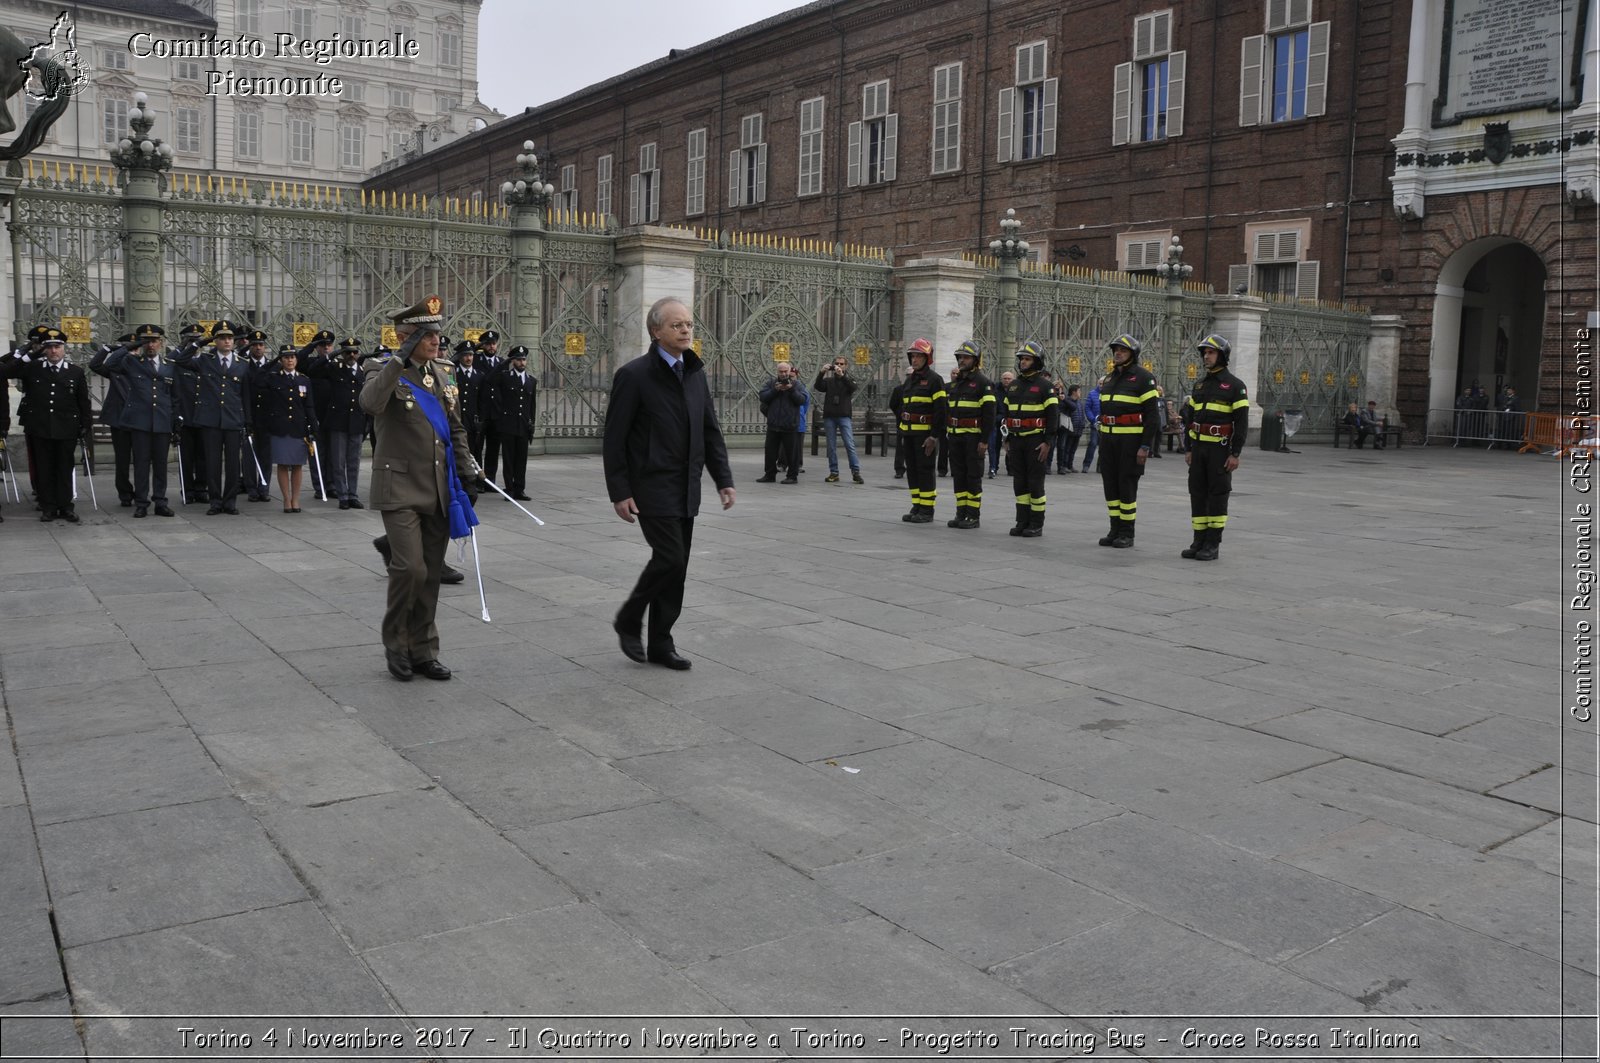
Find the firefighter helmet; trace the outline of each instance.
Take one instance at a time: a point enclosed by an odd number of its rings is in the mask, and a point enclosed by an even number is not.
[[[973,366],[974,370],[982,367],[982,351],[973,340],[966,340],[958,347],[955,353],[958,364],[960,359],[965,356],[969,356],[974,359]]]
[[[1217,365],[1222,366],[1227,365],[1231,351],[1231,343],[1225,338],[1216,334],[1210,334],[1197,344],[1197,350],[1203,355],[1208,351],[1217,351]]]
[[[924,338],[918,338],[909,345],[907,351],[908,365],[914,356],[919,355],[923,356],[928,365],[932,365],[933,353],[933,347],[930,341]]]
[[[1129,334],[1121,334],[1111,340],[1107,347],[1111,349],[1121,347],[1130,351],[1136,360],[1142,350],[1142,345],[1140,341]]]
[[[1020,361],[1023,357],[1031,357],[1034,362],[1033,372],[1042,371],[1045,367],[1045,361],[1042,347],[1035,341],[1030,340],[1024,342],[1018,349],[1015,356],[1018,360],[1018,371],[1022,372]]]

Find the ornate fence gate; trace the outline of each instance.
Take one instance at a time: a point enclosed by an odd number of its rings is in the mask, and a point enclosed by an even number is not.
[[[615,287],[614,235],[600,223],[587,227],[569,220],[556,223],[543,245],[542,320],[545,325],[540,343],[543,355],[542,392],[538,418],[546,439],[598,439],[603,431],[604,411],[612,377],[619,363],[612,346],[611,300]]]
[[[1272,413],[1296,408],[1305,414],[1299,431],[1318,435],[1332,432],[1334,424],[1350,402],[1362,398],[1364,356],[1369,334],[1369,319],[1362,313],[1326,307],[1272,302],[1265,315],[1261,332],[1259,381],[1253,399],[1262,409]]]
[[[818,248],[757,246],[724,236],[709,242],[696,259],[694,307],[696,334],[724,429],[732,433],[760,433],[766,431],[756,395],[779,360],[792,362],[808,385],[823,364],[840,354],[851,360],[863,385],[856,393],[855,409],[863,411],[887,406],[888,393],[898,378],[898,364],[887,347],[892,332],[892,271],[881,251],[862,248],[858,254],[839,247]]]

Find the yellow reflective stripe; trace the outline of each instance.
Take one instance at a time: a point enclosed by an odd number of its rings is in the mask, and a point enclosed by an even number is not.
[[[1109,402],[1122,402],[1132,404],[1142,404],[1145,398],[1117,393],[1102,396],[1102,403]],[[1153,395],[1154,391],[1149,394]]]
[[[988,404],[993,404],[996,400],[995,395],[991,392],[986,392],[981,399],[981,403]]]
[[[920,403],[925,404],[933,402],[935,398],[944,397],[942,392],[934,396],[914,395],[904,396],[903,402],[908,403]]]
[[[1043,413],[1047,407],[1047,404],[1012,404],[1010,407],[1010,416],[1014,417],[1021,413]]]
[[[1232,407],[1232,410],[1247,409],[1249,406],[1249,400],[1246,398],[1241,398],[1235,402]]]
[[[1099,427],[1101,434],[1141,434],[1146,430],[1141,426],[1134,425],[1128,426],[1110,426],[1102,424]]]
[[[1152,389],[1131,400],[1141,403],[1157,398],[1159,393],[1156,390]]]
[[[955,410],[966,409],[979,410],[983,403],[978,400],[957,399],[951,403],[951,408]]]
[[[900,425],[900,431],[915,432],[924,432],[931,431],[933,426],[929,424],[903,424]]]
[[[942,388],[932,394],[931,398],[935,399],[942,398],[948,398],[948,393]]]
[[[1237,408],[1237,404],[1216,403],[1206,402],[1196,406],[1196,410],[1226,413],[1230,413]],[[1243,405],[1248,407],[1248,400],[1243,400]]]

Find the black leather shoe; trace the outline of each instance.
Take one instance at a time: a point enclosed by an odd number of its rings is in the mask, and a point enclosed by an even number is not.
[[[363,503],[358,499],[352,498],[348,500],[348,508],[359,510],[365,508]]]
[[[157,504],[154,508],[155,514],[160,517],[174,517],[174,511],[168,506],[164,504]]]
[[[212,503],[207,510],[206,515],[217,515],[225,513],[225,507],[219,503]]]
[[[465,578],[464,573],[446,564],[442,566],[441,576],[440,580],[441,584],[458,584],[464,582]]]
[[[40,522],[52,522],[55,518],[53,514],[41,511],[40,518]]]
[[[775,475],[765,475],[756,479],[755,482],[760,483],[774,483],[778,481]]]
[[[412,673],[434,680],[450,680],[452,673],[450,669],[437,660],[431,660],[420,662],[412,662]]]
[[[122,499],[119,504],[121,508],[132,508],[135,504],[132,499]]]
[[[529,496],[524,492],[518,491],[512,493],[511,497],[517,501],[532,501],[531,496]]]
[[[678,654],[675,649],[662,652],[649,654],[647,659],[651,663],[658,664],[673,670],[689,670],[692,666],[692,662]]]
[[[635,662],[644,663],[647,659],[645,651],[640,634],[636,632],[630,633],[617,622],[613,622],[613,628],[619,638],[619,644],[624,655]]]
[[[75,524],[80,523],[81,519],[73,510],[63,510],[59,512],[58,516],[69,523]]]
[[[385,650],[385,656],[389,672],[398,680],[407,682],[411,681],[414,673],[412,664],[407,654]]]
[[[781,483],[786,484],[797,484],[798,482],[797,477],[791,476],[782,480]]]
[[[350,507],[348,500],[341,499],[338,508],[341,510],[348,510]]]
[[[146,518],[148,514],[148,509],[146,505],[139,505],[135,507],[134,518]]]
[[[239,509],[234,505],[229,505],[224,508],[224,512],[230,515],[240,515]]]
[[[386,566],[390,563],[392,553],[391,548],[386,535],[375,538],[372,542],[373,546],[380,554]]]

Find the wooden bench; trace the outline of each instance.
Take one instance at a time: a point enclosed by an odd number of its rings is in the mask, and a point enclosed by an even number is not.
[[[1405,427],[1403,424],[1392,424],[1385,421],[1381,430],[1381,436],[1386,446],[1391,440],[1397,449],[1403,446],[1403,435]],[[1350,437],[1349,447],[1354,447],[1354,442],[1359,433],[1357,429],[1340,422],[1336,422],[1333,429],[1333,445],[1338,449],[1342,438],[1346,436]]]

